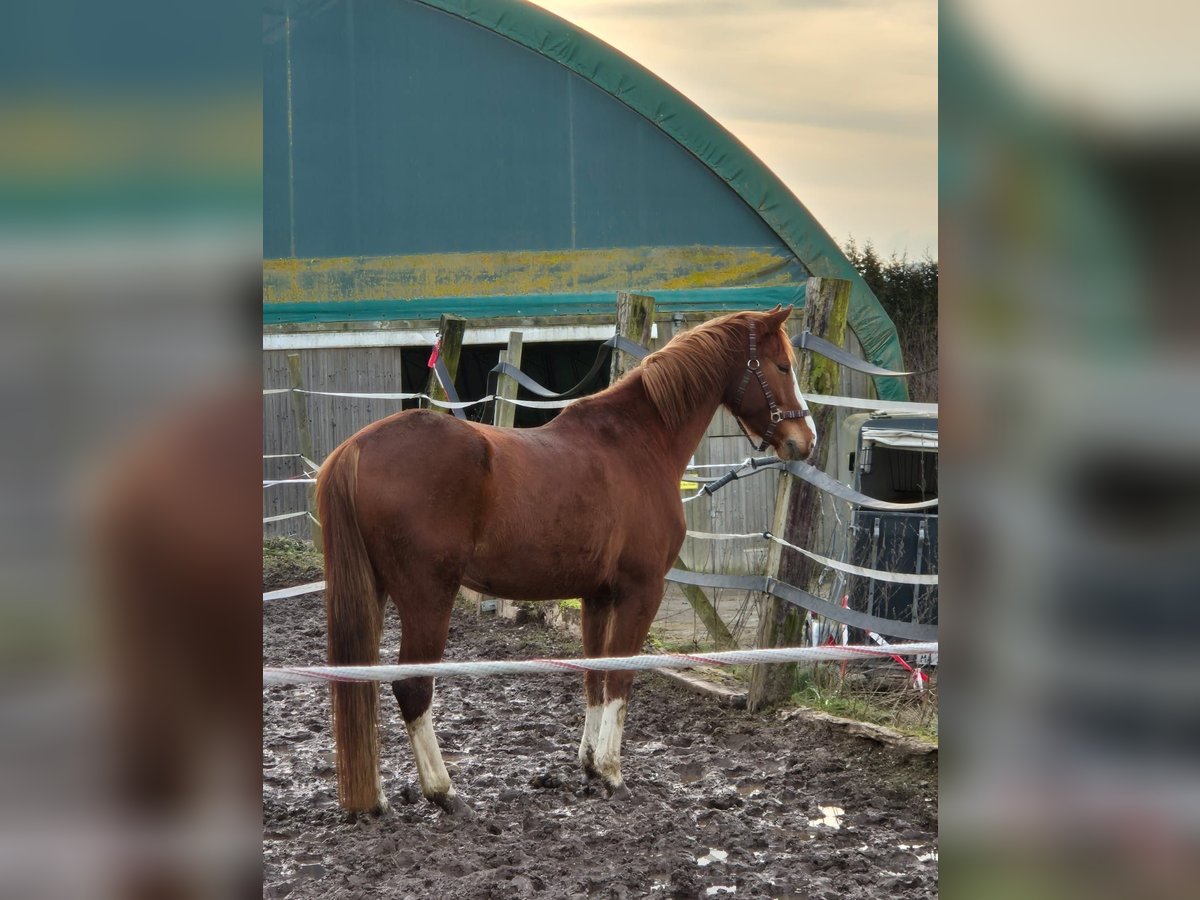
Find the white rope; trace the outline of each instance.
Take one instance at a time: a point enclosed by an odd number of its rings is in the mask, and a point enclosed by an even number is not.
[[[773,534],[760,532],[752,533],[712,533],[687,530],[687,537],[703,540],[769,539],[781,545],[801,553],[819,563],[833,569],[882,581],[905,584],[924,585],[938,585],[938,574],[919,574],[899,573],[856,566],[820,555],[786,541]]]
[[[292,388],[277,388],[275,389],[263,389],[263,396],[287,393],[292,392]]]
[[[836,395],[810,394],[805,397],[815,403],[830,406],[875,410],[903,414],[908,414],[926,416],[931,415],[936,417],[938,413],[938,403],[921,403],[905,401],[891,401],[849,397]]]
[[[286,454],[264,454],[262,459],[272,459],[295,458],[303,458],[301,454],[293,453]]]
[[[263,602],[320,592],[325,589],[325,581],[321,581],[277,590],[269,592],[263,594]]]
[[[290,478],[277,480],[263,481],[264,488],[285,484],[314,484],[317,479],[309,478]]]
[[[892,644],[885,648],[874,646],[835,646],[778,648],[726,651],[704,654],[663,654],[585,659],[543,659],[431,663],[379,666],[324,666],[263,668],[263,686],[306,684],[323,681],[387,682],[417,677],[481,677],[510,674],[546,673],[559,674],[586,671],[624,671],[662,668],[683,669],[701,666],[719,666],[800,662],[826,662],[866,658],[888,658],[896,654],[909,655],[938,652],[938,642]]]
[[[262,520],[264,524],[300,517],[308,515],[307,511],[302,511],[277,515],[266,517]]]

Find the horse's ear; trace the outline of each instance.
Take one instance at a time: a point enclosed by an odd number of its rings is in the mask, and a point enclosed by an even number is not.
[[[786,308],[778,304],[774,309],[769,311],[764,314],[764,324],[769,331],[779,329],[788,318],[793,311],[794,306],[789,304]]]

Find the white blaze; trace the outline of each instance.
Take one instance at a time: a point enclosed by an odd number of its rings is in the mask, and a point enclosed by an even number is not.
[[[797,400],[801,407],[807,410],[808,406],[800,389],[795,372],[794,366],[792,369],[792,378]],[[813,436],[812,445],[815,448],[818,442],[818,435],[816,423],[810,413],[805,415],[805,423],[810,430]]]

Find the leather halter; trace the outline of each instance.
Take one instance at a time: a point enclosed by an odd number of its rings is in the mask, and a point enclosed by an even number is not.
[[[754,449],[760,452],[768,449],[771,436],[780,422],[787,419],[803,419],[809,415],[807,408],[791,411],[780,410],[763,374],[761,362],[757,355],[756,330],[753,321],[749,325],[749,357],[743,377],[737,390],[731,410],[739,426]],[[742,421],[740,409],[752,373],[756,377],[761,387],[768,405],[770,421],[760,444],[756,444]]]

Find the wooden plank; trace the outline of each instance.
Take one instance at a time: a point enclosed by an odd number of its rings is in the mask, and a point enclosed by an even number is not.
[[[746,708],[747,698],[745,692],[735,690],[706,680],[692,673],[671,669],[659,668],[652,671],[675,683],[680,685],[691,691],[714,699],[721,704],[730,708],[741,709]]]
[[[440,345],[439,353],[451,380],[456,376],[461,353],[463,335],[465,330],[466,320],[460,317],[451,315],[442,315],[439,323]],[[435,370],[431,368],[426,382],[425,391],[430,397],[444,401],[448,400],[448,396],[439,381]],[[449,411],[427,404],[428,408],[444,412]]]
[[[506,350],[501,353],[500,361],[505,361],[519,369],[521,365],[523,342],[523,333],[519,331],[510,332]],[[494,410],[493,417],[494,424],[501,427],[513,427],[516,409],[515,405],[497,400],[493,405]],[[518,385],[515,379],[502,374],[497,381],[496,392],[498,398],[516,399],[518,390]]]
[[[300,357],[298,353],[290,353],[287,358],[289,381],[293,391],[288,395],[298,437],[299,451],[307,459],[315,461],[311,431],[307,408],[308,396],[302,393],[304,382],[301,372]],[[315,494],[315,485],[309,484],[305,490],[306,502],[313,544],[318,552],[323,552],[323,546],[321,532],[317,517]]]
[[[655,300],[652,296],[623,292],[617,294],[617,315],[616,330],[617,334],[644,346],[649,346],[654,319]],[[612,353],[610,369],[610,384],[616,383],[624,374],[636,366],[638,361],[619,350]]]

